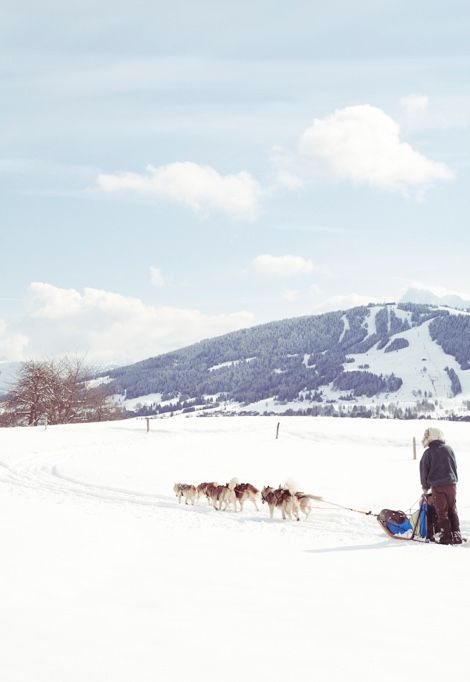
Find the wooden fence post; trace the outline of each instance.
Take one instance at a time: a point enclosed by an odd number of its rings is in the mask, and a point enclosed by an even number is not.
[[[147,434],[150,430],[150,419],[149,417],[145,417],[146,421],[146,428]]]
[[[416,460],[417,458],[416,440],[415,436],[414,438],[413,436],[413,460]]]

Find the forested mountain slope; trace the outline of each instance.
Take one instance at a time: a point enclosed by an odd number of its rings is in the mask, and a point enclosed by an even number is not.
[[[426,398],[448,399],[470,391],[470,313],[449,308],[405,303],[398,304],[359,306],[349,310],[277,321],[206,340],[182,349],[114,370],[109,373],[111,391],[125,396],[128,403],[147,395],[152,397],[144,402],[164,406],[175,402],[200,405],[214,401],[235,403],[262,411],[260,403],[268,401],[270,406],[295,401],[304,405],[338,401],[361,402],[375,398],[379,400],[410,401]]]

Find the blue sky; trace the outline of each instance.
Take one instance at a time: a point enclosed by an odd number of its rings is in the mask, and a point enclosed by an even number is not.
[[[2,103],[0,114],[1,259],[0,282],[0,361],[48,356],[64,352],[86,353],[93,363],[127,362],[163,352],[212,335],[266,321],[345,307],[374,300],[397,300],[411,284],[470,298],[468,275],[468,191],[470,171],[469,10],[466,1],[347,1],[278,3],[266,2],[77,2],[72,9],[58,2],[23,2],[3,2],[0,32]]]

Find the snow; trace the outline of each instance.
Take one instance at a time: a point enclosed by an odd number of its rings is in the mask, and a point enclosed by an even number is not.
[[[425,391],[439,397],[451,396],[451,382],[445,371],[445,366],[454,369],[459,377],[462,387],[462,392],[455,399],[446,401],[450,406],[470,397],[470,370],[462,370],[453,356],[446,354],[440,346],[432,340],[429,330],[431,320],[419,326],[397,334],[393,338],[403,338],[409,341],[409,347],[387,353],[374,347],[366,353],[349,355],[356,362],[344,365],[344,371],[352,371],[357,369],[357,364],[369,364],[368,371],[377,374],[389,375],[393,372],[403,380],[403,386],[395,393],[377,397],[379,401],[384,402],[390,401],[413,404],[417,399],[416,391],[421,390],[423,396]]]
[[[274,439],[278,418],[180,418],[152,420],[149,434],[141,420],[43,428],[0,429],[0,534],[2,549],[0,572],[2,679],[12,682],[130,682],[175,682],[187,678],[204,681],[321,679],[326,682],[414,682],[425,673],[428,682],[449,678],[461,682],[468,679],[466,648],[470,623],[469,546],[441,547],[396,541],[385,537],[374,518],[318,502],[307,522],[270,520],[264,507],[258,514],[248,505],[243,514],[216,512],[202,503],[196,506],[178,505],[172,491],[173,482],[227,481],[232,475],[260,486],[294,478],[302,489],[343,505],[376,512],[385,507],[407,509],[419,495],[418,463],[412,460],[411,440],[433,422],[282,418],[279,439]],[[470,534],[470,432],[466,423],[447,423],[443,429],[456,451],[460,469],[459,508],[464,533]]]
[[[314,367],[316,365],[310,365],[309,363],[311,355],[306,353],[303,358],[302,364],[308,369],[310,369]]]
[[[106,376],[104,377],[100,377],[86,381],[85,384],[88,389],[97,388],[97,387],[105,385],[109,383],[113,380],[110,376]]]
[[[155,404],[162,404],[162,393],[151,393],[135,398],[131,398],[123,400],[122,403],[128,410],[133,410],[140,406],[145,406]],[[174,402],[178,402],[178,398],[174,398]],[[166,404],[170,401],[165,401]]]
[[[350,329],[350,325],[349,320],[346,314],[344,314],[341,318],[341,319],[343,323],[343,330],[339,339],[339,343],[343,342],[344,337],[349,329]]]
[[[215,371],[223,368],[236,366],[242,362],[250,362],[256,359],[256,355],[255,357],[251,357],[243,359],[236,360],[223,362],[224,363],[217,364],[208,368],[209,373],[210,372]]]
[[[406,321],[411,327],[412,321],[412,315],[411,311],[406,311],[401,309],[397,306],[393,306],[393,310],[397,318],[401,320],[402,322]]]

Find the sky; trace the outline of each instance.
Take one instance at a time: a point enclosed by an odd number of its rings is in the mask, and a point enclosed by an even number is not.
[[[0,361],[50,357],[65,353],[85,355],[92,363],[104,365],[132,362],[226,332],[274,320],[346,308],[370,302],[397,301],[410,286],[470,300],[468,275],[470,148],[470,8],[465,0],[382,0],[275,3],[266,0],[134,1],[80,0],[71,6],[55,1],[3,0],[0,30],[0,212]]]

